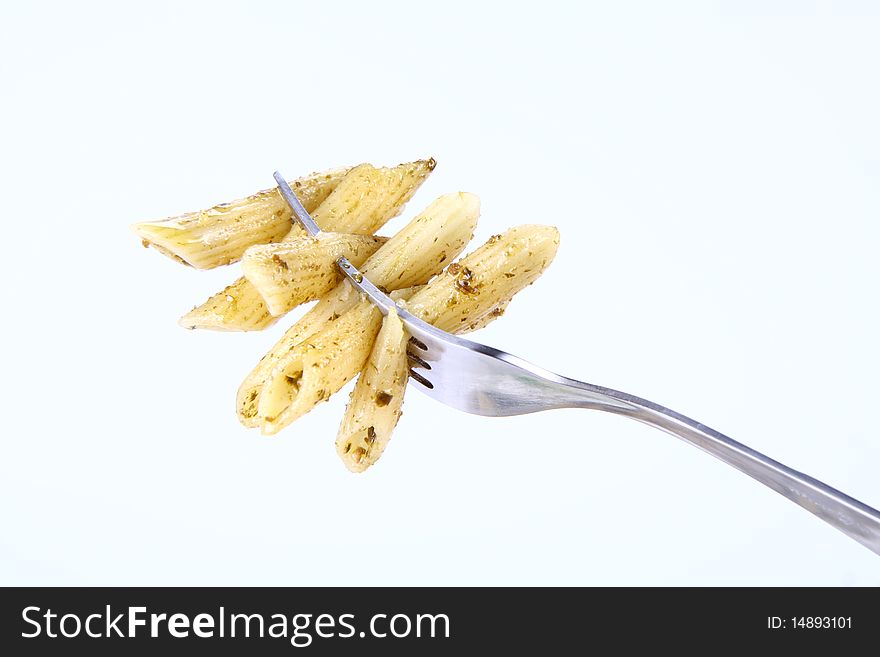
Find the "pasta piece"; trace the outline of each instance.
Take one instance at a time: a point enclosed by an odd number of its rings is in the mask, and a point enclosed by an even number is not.
[[[461,333],[484,325],[504,312],[506,305],[515,294],[538,278],[554,257],[559,243],[559,233],[555,227],[537,225],[522,225],[510,229],[503,234],[493,236],[482,246],[458,262],[452,264],[408,301],[406,307],[409,312],[442,330],[452,333]]]
[[[277,320],[268,311],[261,297],[247,280],[242,277],[211,297],[178,320],[179,325],[188,329],[202,328],[218,331],[238,331],[263,330]]]
[[[360,296],[349,284],[343,284],[331,294],[323,298],[285,333],[249,374],[239,388],[236,400],[237,414],[241,423],[247,427],[259,427],[261,421],[257,414],[260,393],[266,380],[285,355],[289,353],[294,347],[334,322],[358,302]],[[407,298],[424,286],[419,285],[390,292],[390,296],[393,300]]]
[[[437,165],[433,159],[411,162],[388,168],[377,168],[365,163],[350,170],[334,191],[312,216],[322,230],[358,234],[373,234],[389,220],[399,214],[405,204]],[[297,223],[293,229],[298,234],[304,234],[303,230]]]
[[[185,214],[163,220],[134,224],[131,228],[142,239],[144,246],[150,247],[182,263],[198,269],[209,269],[237,261],[247,248],[255,244],[273,242],[281,239],[290,231],[291,211],[275,187],[232,202],[220,204],[209,209]],[[313,212],[335,188],[350,169],[345,168],[314,174],[291,181],[290,185],[308,212]]]
[[[266,380],[274,368],[293,347],[318,331],[325,325],[335,321],[358,301],[352,287],[346,283],[343,283],[332,292],[319,300],[317,304],[294,323],[261,359],[240,385],[236,398],[237,417],[243,425],[249,427],[257,427],[261,424],[256,412],[261,390]]]
[[[354,377],[350,372],[353,366],[356,372],[364,367],[380,327],[381,312],[365,298],[336,320],[327,324],[317,332],[293,347],[278,366],[273,370],[263,387],[258,406],[263,432],[268,435],[273,434],[310,410],[319,402],[325,400]],[[414,291],[410,288],[392,292],[392,298],[405,299]]]
[[[354,472],[362,472],[376,462],[384,450],[399,419],[408,376],[408,364],[406,352],[408,336],[396,312],[392,310],[384,319],[368,360],[361,373],[353,390],[337,435],[336,450],[348,469]]]
[[[241,264],[244,276],[259,292],[269,312],[277,317],[300,304],[316,299],[330,291],[339,283],[342,275],[335,263],[341,257],[345,257],[357,268],[385,242],[387,238],[372,236],[321,232],[315,237],[304,236],[275,245],[258,245],[247,250]]]
[[[438,198],[379,249],[360,269],[374,284],[391,289],[423,284],[442,270],[446,263],[458,256],[471,239],[479,213],[479,198],[470,193],[453,193]],[[238,417],[245,426],[260,426],[257,409],[263,385],[273,370],[293,347],[310,335],[318,331],[325,323],[334,321],[356,304],[360,297],[349,284],[343,283],[322,299],[284,334],[248,375],[239,388],[236,402]]]
[[[392,168],[376,168],[369,165],[361,165],[349,171],[336,188],[311,215],[321,229],[335,232],[370,235],[399,213],[406,202],[426,178],[435,165],[433,160],[405,164]],[[258,291],[245,278],[241,278],[179,319],[180,325],[191,329],[196,328],[231,331],[248,331],[265,329],[277,320],[269,311]],[[291,240],[306,234],[298,224],[292,227],[285,240]]]
[[[396,234],[365,263],[361,270],[371,281],[390,290],[426,283],[430,278],[438,273],[463,250],[472,238],[480,212],[480,199],[475,195],[464,191],[440,196]]]
[[[381,314],[369,301],[362,301],[334,322],[295,347],[286,356],[283,366],[277,366],[264,386],[259,402],[259,413],[262,420],[263,434],[273,434],[311,409],[315,404],[328,398],[351,379],[350,371],[362,368],[367,358],[379,327]],[[284,419],[278,423],[278,416],[284,412]]]
[[[558,244],[558,230],[549,226],[528,225],[512,228],[502,235],[493,236],[487,243],[447,269],[410,298],[406,305],[410,312],[444,330],[463,332],[471,325],[491,320],[511,297],[536,279],[554,257]],[[333,331],[339,322],[329,324],[317,342],[314,336],[282,355],[260,391],[257,411],[262,421],[262,432],[273,435],[312,408],[315,402],[308,395],[302,396],[304,381],[308,381],[308,389],[337,390],[361,370],[372,345],[379,319],[362,308],[369,301],[363,301],[351,312],[360,311],[359,319],[369,323],[367,331],[352,331],[349,326]],[[344,341],[345,349],[340,351],[337,346]]]

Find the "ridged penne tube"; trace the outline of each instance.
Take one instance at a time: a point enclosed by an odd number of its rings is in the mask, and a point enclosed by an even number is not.
[[[360,270],[375,284],[390,289],[423,284],[442,270],[446,263],[457,257],[471,239],[479,214],[479,198],[470,193],[453,193],[438,198],[395,235],[364,263]],[[247,426],[259,426],[258,408],[264,384],[274,369],[284,361],[291,349],[328,322],[333,322],[358,301],[359,297],[347,283],[342,283],[291,327],[255,367],[240,386],[237,397],[237,410],[240,421]]]
[[[401,164],[394,167],[374,167],[368,164],[363,164],[350,170],[333,192],[312,216],[322,230],[358,234],[373,234],[389,220],[399,214],[403,207],[436,166],[434,159],[428,159]],[[298,224],[294,227],[295,235],[303,234]]]
[[[438,273],[463,250],[472,238],[480,212],[480,199],[474,193],[456,192],[440,196],[415,217],[364,263],[360,271],[376,284],[391,290],[422,284]]]
[[[342,275],[335,263],[341,257],[345,257],[357,268],[385,242],[387,238],[365,235],[322,232],[314,237],[304,236],[278,244],[253,246],[247,250],[241,262],[242,270],[246,279],[260,294],[269,312],[274,316],[279,316],[300,304],[316,299],[330,291],[339,283]]]
[[[369,301],[362,301],[339,318],[288,352],[283,364],[276,367],[264,385],[259,401],[259,414],[262,420],[263,434],[272,435],[310,410],[318,403],[327,399],[351,379],[351,370],[359,371],[367,359],[380,324],[381,314]]]
[[[408,376],[407,344],[408,336],[396,312],[392,310],[384,319],[367,361],[358,378],[348,404],[336,438],[336,450],[348,469],[354,472],[362,472],[376,462],[381,455],[401,414],[401,409]]]
[[[404,305],[410,312],[444,330],[451,332],[465,332],[470,326],[491,321],[513,296],[536,279],[555,256],[559,238],[558,231],[550,226],[526,225],[513,228],[501,235],[494,236],[484,245],[447,269],[411,297]],[[325,361],[319,354],[308,350],[314,336],[281,357],[264,384],[259,395],[258,409],[263,433],[274,434],[308,411],[315,403],[308,395],[300,396],[305,378],[310,380],[309,390],[333,388],[337,390],[361,370],[372,343],[378,317],[361,310],[363,321],[370,322],[370,332],[338,334],[331,338],[324,336],[321,345],[331,360]],[[338,345],[345,340],[345,351],[337,352]],[[336,359],[336,353],[352,355]],[[337,323],[329,325],[328,332],[332,332]],[[304,356],[307,352],[310,356],[307,363]]]
[[[538,278],[554,257],[559,243],[559,233],[555,227],[540,225],[522,225],[510,229],[503,234],[493,236],[483,245],[457,262],[450,265],[446,270],[408,300],[405,307],[409,312],[442,330],[453,333],[461,333],[481,327],[503,312],[508,302],[515,294]]]
[[[317,304],[292,325],[255,366],[240,385],[236,397],[236,412],[241,423],[248,427],[257,427],[261,424],[257,412],[261,390],[266,380],[282,357],[296,345],[318,331],[323,326],[336,320],[357,302],[356,295],[352,293],[353,288],[346,283],[341,283],[333,292],[319,300]]]
[[[406,163],[393,168],[376,168],[369,165],[361,165],[349,171],[323,203],[311,215],[322,230],[346,233],[370,235],[401,211],[403,206],[428,175],[435,165],[433,160]],[[249,331],[265,329],[278,319],[269,312],[258,291],[243,277],[183,316],[178,322],[182,327],[229,331]],[[305,235],[304,231],[296,224],[284,239],[289,240]]]
[[[310,410],[318,403],[325,400],[352,379],[355,373],[363,368],[371,352],[382,318],[381,313],[367,299],[361,299],[352,308],[288,351],[283,359],[273,370],[263,386],[258,408],[263,434],[274,434]],[[415,291],[412,287],[390,293],[393,300],[406,299]]]
[[[152,247],[165,255],[198,269],[209,269],[237,261],[248,247],[257,244],[279,241],[289,232],[291,224],[291,211],[276,187],[258,192],[246,198],[218,205],[206,210],[192,212],[162,220],[134,224],[131,228],[142,239],[144,246]],[[291,181],[290,185],[308,212],[313,212],[330,194],[350,169],[344,168],[314,174]]]

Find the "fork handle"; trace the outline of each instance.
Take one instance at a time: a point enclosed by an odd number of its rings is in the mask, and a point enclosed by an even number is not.
[[[698,422],[669,409],[644,399],[606,388],[569,380],[573,385],[566,386],[580,389],[580,395],[570,395],[579,401],[572,405],[606,411],[632,418],[680,438],[741,471],[804,508],[875,553],[880,555],[880,512],[849,496],[807,475],[786,466]]]

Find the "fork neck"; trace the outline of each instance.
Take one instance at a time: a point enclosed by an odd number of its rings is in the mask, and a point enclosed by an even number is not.
[[[559,385],[572,400],[571,406],[605,411],[626,416],[659,429],[688,442],[755,479],[809,511],[874,552],[880,555],[880,512],[873,508],[820,481],[786,466],[684,415],[644,399],[614,390],[567,379]]]

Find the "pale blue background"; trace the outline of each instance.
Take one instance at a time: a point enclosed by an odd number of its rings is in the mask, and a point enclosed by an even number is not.
[[[238,271],[191,272],[140,246],[127,224],[208,206],[269,186],[275,167],[290,175],[360,161],[389,164],[433,154],[440,166],[391,230],[441,193],[462,189],[479,193],[484,204],[477,240],[519,222],[557,224],[564,240],[552,269],[479,338],[550,368],[667,404],[875,505],[880,505],[878,418],[880,219],[880,15],[876,2],[617,3],[148,3],[4,4],[0,14],[0,178],[3,182],[3,412],[0,460],[0,584],[880,584],[880,559],[773,492],[667,435],[619,418],[574,410],[510,419],[465,417],[411,392],[399,428],[381,463],[361,477],[346,472],[331,447],[346,395],[336,397],[273,440],[241,429],[232,412],[236,386],[290,320],[261,335],[185,332],[176,317],[237,276]]]

